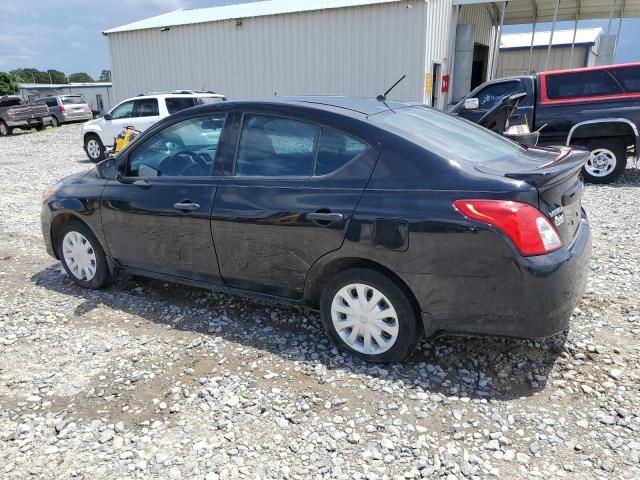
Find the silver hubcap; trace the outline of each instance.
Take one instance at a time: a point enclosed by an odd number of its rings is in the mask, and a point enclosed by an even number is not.
[[[78,232],[74,231],[70,231],[65,236],[63,240],[63,256],[66,264],[73,275],[78,279],[88,281],[94,278],[97,268],[97,264],[95,252],[92,246],[85,236]]]
[[[94,139],[92,139],[87,142],[87,151],[90,157],[93,158],[98,158],[100,154],[100,146],[98,142]]]
[[[357,352],[370,355],[380,354],[390,349],[396,341],[399,333],[399,323],[397,314],[393,306],[385,296],[375,288],[368,285],[358,283],[345,286],[336,293],[332,301],[331,314],[333,326],[344,343]]]
[[[592,151],[585,165],[585,169],[590,176],[597,177],[603,177],[611,173],[615,169],[617,162],[615,154],[611,150],[604,148],[599,148]]]

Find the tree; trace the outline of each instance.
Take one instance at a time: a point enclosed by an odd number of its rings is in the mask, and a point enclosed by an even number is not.
[[[47,75],[48,74],[52,83],[56,83],[61,84],[67,83],[66,77],[65,73],[57,70],[52,69],[48,69],[50,70],[47,70]]]
[[[78,73],[73,73],[68,76],[69,82],[93,82],[93,80],[91,76],[84,72],[76,72]]]
[[[100,73],[99,81],[104,82],[111,82],[111,70],[102,70],[101,75]]]
[[[10,72],[10,74],[20,82],[25,83],[50,83],[49,74],[34,68],[20,68]]]
[[[0,72],[0,95],[13,95],[18,93],[19,89],[18,84],[13,77],[9,74],[5,72]]]

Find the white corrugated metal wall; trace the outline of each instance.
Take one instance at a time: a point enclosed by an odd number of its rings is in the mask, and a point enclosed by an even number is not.
[[[529,49],[522,49],[504,50],[499,51],[498,63],[497,78],[524,75],[528,75],[530,53]],[[559,46],[552,47],[549,64],[549,70],[555,70],[584,67],[585,66],[585,57],[588,47],[584,46],[576,46],[572,59],[570,46]],[[532,67],[533,72],[539,72],[544,70],[547,48],[533,48]]]
[[[442,60],[446,56],[448,35],[446,21],[450,14],[450,0],[413,0],[408,2],[372,5],[242,19],[242,24],[238,27],[235,20],[172,27],[166,33],[156,29],[108,34],[109,39],[115,97],[118,101],[146,91],[181,89],[212,89],[233,98],[279,95],[330,94],[375,96],[383,91],[405,73],[408,78],[394,90],[392,97],[409,101],[424,101],[425,58]]]
[[[458,14],[458,24],[475,24],[475,43],[487,46],[492,46],[493,26],[493,21],[488,9],[489,8],[487,4],[476,4],[474,5],[462,5]]]

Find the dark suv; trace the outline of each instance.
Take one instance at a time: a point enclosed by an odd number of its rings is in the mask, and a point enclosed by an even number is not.
[[[61,260],[71,279],[83,287],[102,288],[120,271],[319,309],[329,336],[342,348],[371,361],[392,362],[404,359],[416,348],[422,335],[444,330],[527,337],[547,336],[563,330],[585,286],[590,256],[590,228],[581,206],[582,184],[578,176],[588,152],[564,147],[526,149],[480,127],[432,109],[400,103],[355,98],[305,97],[265,101],[218,103],[184,110],[153,125],[115,157],[98,164],[97,169],[68,177],[44,193],[42,227],[48,252]]]

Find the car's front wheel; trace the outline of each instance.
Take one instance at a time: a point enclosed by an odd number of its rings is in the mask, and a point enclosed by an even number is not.
[[[57,237],[58,241],[57,248],[63,266],[70,278],[77,284],[86,288],[97,289],[104,287],[111,281],[111,276],[104,252],[96,237],[86,225],[78,221],[73,221],[63,225]]]
[[[105,155],[105,148],[98,136],[93,134],[90,134],[85,137],[84,146],[85,151],[88,157],[92,162],[96,163],[104,159]]]
[[[321,300],[321,317],[328,336],[342,349],[355,356],[368,361],[380,363],[393,363],[402,361],[411,355],[419,343],[423,333],[422,323],[419,319],[408,295],[396,282],[380,272],[364,268],[353,268],[337,274],[324,289]]]

